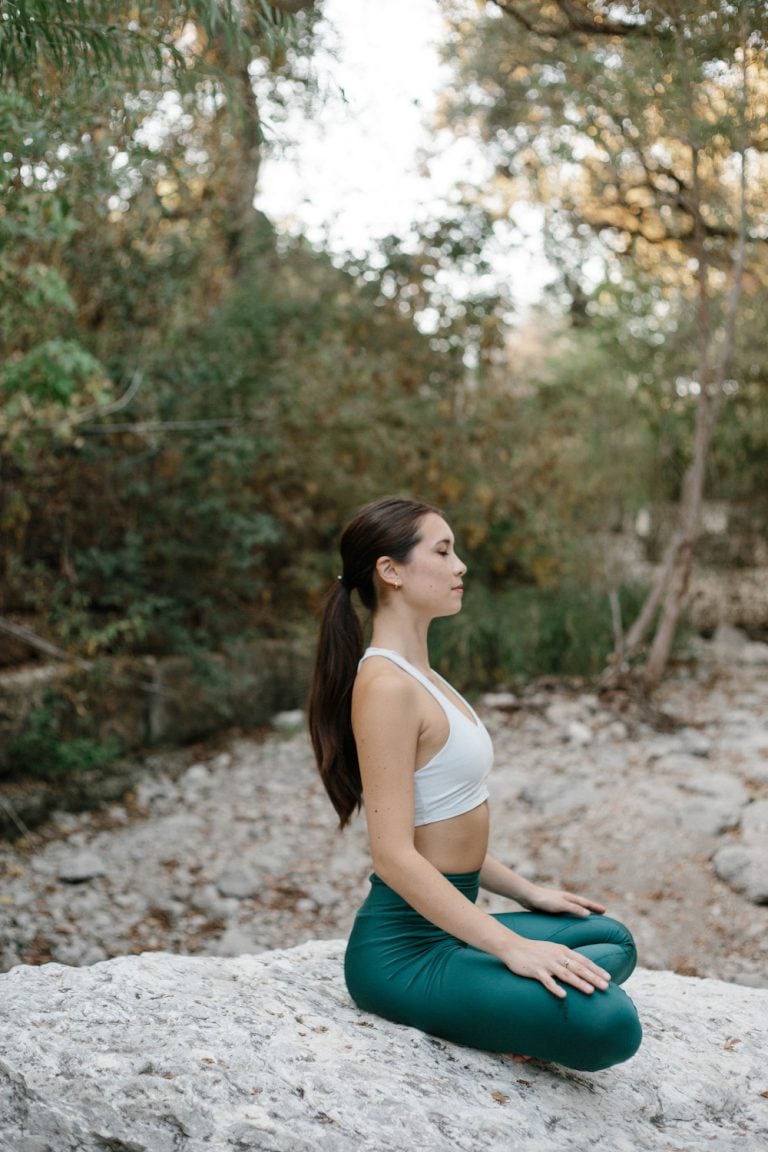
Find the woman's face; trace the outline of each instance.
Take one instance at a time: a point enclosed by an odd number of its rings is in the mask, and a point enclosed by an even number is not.
[[[466,566],[455,551],[455,540],[450,527],[442,517],[435,513],[428,513],[420,523],[421,538],[412,550],[406,561],[396,564],[401,586],[396,595],[401,596],[416,608],[422,609],[433,618],[455,614],[462,608],[463,577],[467,570]]]

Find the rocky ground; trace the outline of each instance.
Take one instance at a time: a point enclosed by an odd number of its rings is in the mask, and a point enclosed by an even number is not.
[[[502,692],[483,699],[481,709],[497,748],[492,785],[492,851],[528,876],[595,895],[634,929],[643,966],[768,987],[768,648],[730,632],[698,648],[698,660],[670,677],[659,698],[662,711],[677,721],[659,727],[610,709],[592,694],[539,684],[517,697]],[[369,866],[362,818],[341,836],[314,769],[306,735],[290,731],[226,736],[213,744],[148,758],[141,783],[121,803],[93,813],[59,815],[30,837],[0,848],[0,954],[3,970],[21,962],[85,965],[119,954],[156,950],[226,956],[292,946],[309,939],[343,937],[365,890]]]
[[[479,1152],[508,1148],[520,1152],[751,1152],[768,1147],[768,991],[639,968],[625,985],[643,1021],[643,1044],[630,1061],[599,1072],[575,1071],[536,1059],[522,1064],[501,1055],[455,1045],[355,1009],[343,984],[343,941],[315,941],[290,950],[223,959],[152,954],[126,956],[85,968],[20,966],[0,978],[0,1147],[6,1152],[326,1152]]]

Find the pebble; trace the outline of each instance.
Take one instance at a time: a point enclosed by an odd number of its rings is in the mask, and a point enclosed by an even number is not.
[[[82,851],[66,860],[58,867],[58,878],[66,883],[75,884],[84,882],[107,874],[102,858],[94,852]]]
[[[519,698],[511,692],[496,692],[494,693],[487,693],[481,697],[481,704],[483,708],[504,711],[511,711],[520,707],[521,703]]]
[[[216,882],[217,891],[224,897],[232,897],[240,900],[257,896],[263,889],[263,879],[260,873],[252,867],[244,865],[234,865],[227,868],[219,877]]]
[[[587,724],[577,720],[574,720],[567,724],[565,731],[566,737],[569,742],[578,746],[585,746],[591,743],[593,739],[593,734],[591,729]]]
[[[762,845],[734,844],[723,846],[715,855],[713,861],[715,870],[720,878],[743,894],[755,904],[768,904],[768,848]]]
[[[742,649],[740,658],[743,663],[749,665],[764,665],[768,664],[768,644],[761,642],[751,642]]]
[[[271,724],[274,729],[279,732],[289,734],[303,728],[305,721],[305,713],[300,709],[288,710],[277,713],[272,719]]]

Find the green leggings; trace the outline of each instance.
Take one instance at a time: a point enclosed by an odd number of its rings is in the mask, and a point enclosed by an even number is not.
[[[565,999],[554,996],[539,981],[514,974],[498,959],[464,943],[430,923],[373,874],[370,892],[356,917],[345,955],[345,976],[349,992],[359,1008],[447,1040],[483,1050],[533,1056],[579,1070],[597,1071],[630,1058],[640,1045],[641,1028],[634,1004],[618,985],[633,972],[637,953],[630,933],[621,923],[600,914],[583,918],[530,912],[496,913],[495,918],[525,938],[558,942],[580,952],[611,973],[609,988],[586,994],[568,985]],[[477,899],[480,872],[450,874],[447,878],[472,901]]]

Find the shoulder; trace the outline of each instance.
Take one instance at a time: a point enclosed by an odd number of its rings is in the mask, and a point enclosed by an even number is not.
[[[358,703],[372,704],[403,703],[415,697],[413,679],[393,662],[382,656],[371,656],[363,662],[357,674],[353,688],[353,704]]]
[[[396,720],[401,724],[411,719],[417,724],[419,719],[419,701],[418,686],[411,676],[384,657],[371,656],[363,662],[354,683],[352,699],[353,724],[377,722],[386,724]]]

